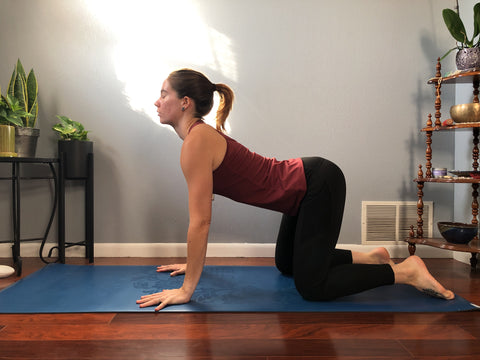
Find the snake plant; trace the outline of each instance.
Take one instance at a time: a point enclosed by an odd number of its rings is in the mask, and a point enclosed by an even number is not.
[[[35,127],[38,116],[38,83],[33,69],[31,69],[27,77],[20,59],[18,59],[13,71],[7,91],[7,93],[13,100],[13,98],[17,99],[19,104],[25,113],[31,114],[33,116],[22,116],[22,124],[17,126],[31,127]]]

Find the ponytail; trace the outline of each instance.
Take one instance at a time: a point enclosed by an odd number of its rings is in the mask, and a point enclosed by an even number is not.
[[[215,87],[216,91],[220,94],[220,101],[218,109],[216,115],[216,129],[223,132],[225,131],[225,123],[228,116],[232,108],[234,98],[234,94],[230,87],[224,84],[216,84]]]

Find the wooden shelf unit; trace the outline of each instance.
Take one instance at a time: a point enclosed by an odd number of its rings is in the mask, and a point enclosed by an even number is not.
[[[479,94],[480,71],[470,71],[458,73],[447,77],[441,77],[441,66],[439,58],[436,67],[436,76],[427,82],[435,86],[435,121],[432,121],[432,115],[429,114],[426,126],[420,130],[425,133],[426,138],[425,167],[425,174],[422,165],[419,164],[417,178],[413,180],[417,183],[417,220],[416,229],[412,224],[409,236],[405,241],[408,242],[408,247],[410,255],[414,255],[417,244],[422,245],[426,245],[447,250],[465,252],[471,253],[471,257],[470,262],[472,270],[475,270],[477,265],[477,255],[480,251],[480,243],[477,237],[468,244],[458,244],[450,243],[443,239],[439,238],[423,238],[423,191],[425,183],[444,183],[448,184],[463,183],[472,185],[472,224],[478,224],[478,215],[479,211],[478,196],[478,190],[480,183],[480,179],[464,177],[440,178],[434,178],[432,172],[432,137],[434,132],[443,131],[471,130],[473,135],[472,168],[473,171],[478,171],[479,167],[479,141],[480,123],[455,123],[452,125],[443,125],[441,121],[441,88],[442,84],[450,84],[471,83],[473,87],[473,103],[479,103],[478,93]]]

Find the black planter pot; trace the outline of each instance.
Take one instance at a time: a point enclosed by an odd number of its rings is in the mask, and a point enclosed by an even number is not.
[[[68,140],[58,140],[58,153],[60,158],[63,154],[64,164],[64,174],[66,179],[86,179],[88,176],[88,154],[93,152],[93,141]]]

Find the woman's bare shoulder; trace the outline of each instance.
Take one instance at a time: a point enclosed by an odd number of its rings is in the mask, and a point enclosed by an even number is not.
[[[185,139],[182,148],[182,155],[189,157],[206,156],[210,158],[214,169],[220,164],[225,155],[227,146],[225,138],[215,129],[211,126],[207,124],[200,124],[202,125],[195,126]]]
[[[199,141],[206,142],[212,141],[217,142],[223,138],[216,129],[209,125],[204,123],[196,126],[193,128],[183,142],[195,142]]]

